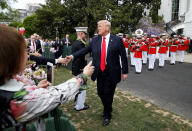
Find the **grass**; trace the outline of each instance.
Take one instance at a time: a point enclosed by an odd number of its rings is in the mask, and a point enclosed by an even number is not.
[[[192,123],[185,119],[172,113],[162,109],[150,103],[140,99],[118,89],[116,91],[114,99],[113,108],[112,118],[111,122],[109,126],[103,127],[102,124],[103,119],[101,116],[103,109],[103,107],[99,98],[96,91],[96,83],[90,80],[88,81],[89,88],[87,91],[86,103],[91,107],[87,110],[78,112],[74,110],[74,102],[72,101],[59,107],[68,115],[73,124],[74,124],[77,131],[192,131]],[[63,68],[58,68],[55,72],[55,85],[65,81],[73,76],[71,75],[71,71]]]

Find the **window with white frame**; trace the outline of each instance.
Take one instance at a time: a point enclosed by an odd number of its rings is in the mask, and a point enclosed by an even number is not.
[[[178,20],[179,18],[179,0],[172,0],[172,22],[174,20]]]

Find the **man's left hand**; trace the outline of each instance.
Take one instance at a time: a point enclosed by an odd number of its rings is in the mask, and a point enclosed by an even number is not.
[[[122,80],[126,80],[128,76],[127,74],[122,74]]]

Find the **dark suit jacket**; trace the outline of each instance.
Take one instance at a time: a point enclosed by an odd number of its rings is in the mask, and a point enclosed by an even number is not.
[[[53,63],[55,66],[56,62],[55,64],[55,59],[49,58],[39,57],[31,55],[30,55],[29,59],[34,61],[38,64],[36,65],[47,65],[47,62]]]
[[[35,40],[36,46],[36,50],[39,51],[40,54],[42,54],[41,44],[40,40]]]
[[[87,63],[85,59],[85,55],[84,55],[80,57],[79,57],[76,59],[72,61],[72,74],[76,76],[81,73],[83,68],[85,67]],[[72,53],[74,53],[85,47],[85,44],[80,41],[81,40],[76,40],[72,45]]]
[[[121,38],[113,35],[110,35],[107,52],[107,60],[106,58],[107,63],[107,67],[109,71],[108,78],[109,76],[109,79],[116,83],[120,82],[121,78],[121,71],[120,60],[119,56],[121,56],[122,66],[122,72],[123,74],[127,74],[128,72],[128,63],[125,48],[124,46]],[[95,70],[91,78],[93,79],[91,80],[96,80],[100,69],[101,51],[102,36],[98,36],[93,38],[89,45],[77,52],[73,53],[74,59],[74,60],[79,57],[88,53],[88,52],[92,52],[93,62],[94,67],[95,65]]]
[[[38,50],[41,55],[42,53],[42,52],[40,40],[35,40],[36,48],[37,52]],[[31,40],[27,41],[29,42],[27,46],[28,50],[30,45],[31,47]]]
[[[63,39],[63,44],[66,45],[66,38]],[[68,39],[70,43],[68,44],[71,45],[72,43],[73,42],[69,39]]]

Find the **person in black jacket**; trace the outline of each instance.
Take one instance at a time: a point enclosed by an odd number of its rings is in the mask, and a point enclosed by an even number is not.
[[[77,39],[72,45],[72,53],[74,53],[85,47],[86,41],[85,43],[85,39],[87,34],[87,27],[76,27],[75,30],[76,28],[77,35]],[[82,55],[82,56],[73,61],[72,62],[72,74],[75,76],[80,75],[78,74],[82,73],[83,68],[86,66],[87,62],[85,58],[85,55]],[[75,107],[75,110],[79,111],[88,109],[89,107],[86,103],[85,105],[86,94],[86,90],[83,91],[79,94],[76,95],[75,104],[74,109]]]
[[[123,42],[121,38],[110,34],[111,23],[106,20],[102,20],[98,22],[98,34],[99,36],[93,38],[89,45],[78,51],[69,56],[66,57],[67,62],[66,64],[72,60],[73,58],[73,61],[82,56],[92,51],[93,63],[95,67],[94,73],[93,73],[91,78],[94,82],[97,78],[97,91],[100,98],[104,107],[103,115],[102,116],[104,117],[103,126],[105,126],[109,124],[111,119],[112,111],[112,107],[113,99],[117,83],[121,82],[121,77],[124,81],[127,77],[128,71],[128,63],[125,48],[123,44]],[[122,67],[120,65],[120,61],[119,56],[121,57]]]
[[[189,38],[189,53],[192,53],[192,39]]]
[[[42,52],[40,40],[38,40],[36,39],[36,35],[32,35],[29,41],[28,42],[27,48],[31,50],[31,52],[34,52],[32,53],[37,52],[41,54],[42,54]]]
[[[63,40],[63,44],[68,46],[72,44],[71,40],[69,38],[69,34],[66,34],[66,36]]]
[[[62,54],[63,46],[63,42],[58,38],[60,37],[56,37],[56,41],[54,42],[53,46],[56,51],[55,54],[55,58],[59,58]]]
[[[54,65],[59,64],[64,64],[65,62],[65,58],[59,57],[58,59],[46,58],[42,57],[39,53],[35,52],[37,53],[33,53],[29,55],[29,60],[32,60],[36,62],[38,66],[39,65],[47,65],[47,62],[53,63]]]

